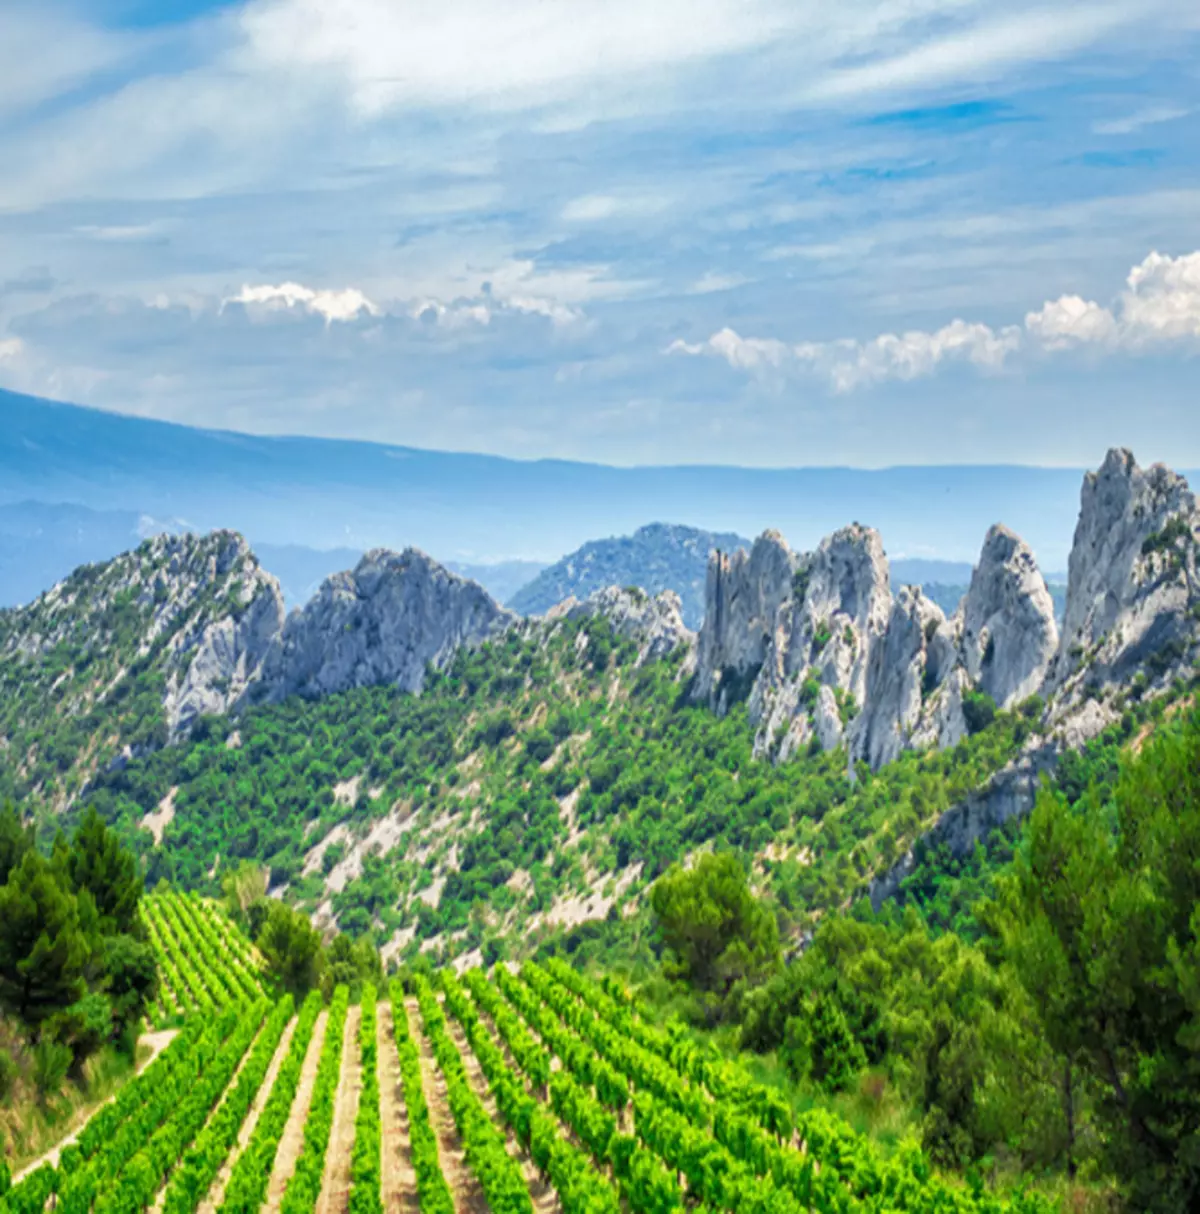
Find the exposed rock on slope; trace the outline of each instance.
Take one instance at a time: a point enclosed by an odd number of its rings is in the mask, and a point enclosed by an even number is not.
[[[69,792],[96,769],[163,742],[185,728],[198,712],[224,712],[258,677],[265,648],[282,624],[283,606],[277,582],[260,567],[243,539],[231,531],[203,535],[159,536],[103,565],[84,566],[27,607],[0,614],[0,767],[13,791],[37,790],[53,804],[68,804]]]
[[[698,627],[703,617],[706,568],[711,550],[729,551],[749,547],[749,542],[732,533],[715,533],[681,525],[655,523],[639,528],[633,535],[592,541],[540,572],[536,578],[513,595],[507,605],[525,615],[545,615],[553,606],[572,598],[582,601],[594,592],[612,586],[637,586],[652,595],[671,589],[679,595],[683,620],[690,628]]]
[[[601,616],[608,620],[617,636],[635,641],[639,647],[638,664],[663,658],[682,645],[692,645],[695,635],[683,623],[679,596],[673,591],[664,591],[652,597],[636,587],[623,588],[612,586],[595,592],[582,602],[571,598],[551,609],[547,616],[549,620],[562,617],[573,619]]]
[[[421,689],[427,665],[443,668],[461,646],[479,644],[517,622],[518,617],[497,605],[481,587],[452,573],[415,548],[399,554],[381,549],[368,552],[354,570],[328,577],[309,604],[289,617],[265,664],[261,684],[251,690],[251,699],[281,700],[293,694],[311,697],[372,685],[392,684],[410,692]]]

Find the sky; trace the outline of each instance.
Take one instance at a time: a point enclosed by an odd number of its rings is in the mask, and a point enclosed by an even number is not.
[[[553,456],[621,464],[714,463],[765,466],[1014,463],[1095,466],[1113,444],[1184,467],[1200,465],[1200,9],[1195,0],[875,0],[505,0],[174,0],[3,0],[0,20],[0,387],[139,415],[266,434],[299,433],[525,457]]]

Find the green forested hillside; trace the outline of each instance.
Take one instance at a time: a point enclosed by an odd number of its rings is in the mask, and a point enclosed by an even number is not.
[[[379,943],[434,937],[455,953],[518,936],[527,943],[583,920],[635,912],[645,885],[673,862],[702,846],[737,848],[754,864],[760,886],[775,892],[791,933],[862,894],[870,877],[886,870],[935,818],[1009,760],[1031,728],[1025,712],[1000,713],[949,752],[907,755],[877,773],[847,770],[844,753],[816,753],[779,767],[753,757],[744,706],[723,717],[685,703],[688,675],[681,657],[637,667],[633,645],[616,641],[605,620],[526,629],[473,653],[465,652],[417,698],[378,688],[252,711],[237,721],[213,718],[186,747],[168,748],[100,778],[89,800],[132,835],[148,819],[161,831],[161,845],[141,829],[150,880],[167,877],[187,887],[215,889],[227,868],[247,858],[269,864],[272,883],[313,911],[323,907],[351,934],[371,933]]]

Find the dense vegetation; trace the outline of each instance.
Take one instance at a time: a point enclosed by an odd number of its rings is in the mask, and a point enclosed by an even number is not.
[[[49,858],[35,848],[32,834],[11,805],[0,809],[0,1012],[19,1030],[32,1079],[43,1094],[53,1093],[68,1074],[81,1080],[86,1061],[103,1047],[120,1043],[132,1053],[132,1033],[156,991],[156,963],[138,914],[143,885],[134,860],[96,813],[87,813],[69,841],[59,834]],[[11,1054],[0,1050],[0,1097],[6,1096],[21,1069]]]
[[[28,607],[0,612],[0,795],[61,809],[72,802],[94,774],[126,756],[164,745],[168,734],[162,701],[178,640],[201,629],[208,621],[242,609],[240,594],[253,558],[235,548],[235,539],[227,532],[185,542],[161,536],[107,563],[83,566]]]
[[[253,710],[237,721],[206,720],[190,746],[168,748],[99,779],[90,801],[146,853],[147,878],[214,893],[227,868],[248,859],[267,866],[271,886],[310,911],[328,898],[341,930],[383,944],[399,931],[454,952],[479,948],[494,959],[519,937],[534,942],[572,924],[571,904],[629,913],[651,881],[687,851],[715,844],[753,857],[784,913],[784,936],[794,936],[823,911],[860,895],[938,816],[1011,758],[1030,731],[1038,704],[1018,712],[981,714],[978,731],[948,752],[906,755],[877,773],[847,770],[844,753],[812,753],[781,766],[753,757],[744,705],[722,718],[689,704],[680,658],[637,666],[634,645],[614,637],[606,621],[593,620],[525,631],[458,658],[416,698],[382,688]],[[164,802],[174,810],[159,848],[139,824]]]
[[[805,953],[784,968],[761,921],[768,905],[756,904],[733,856],[710,857],[688,872],[672,871],[653,891],[668,975],[683,982],[690,1016],[710,1023],[723,1018],[742,1045],[775,1055],[795,1082],[817,1093],[895,1088],[917,1120],[923,1148],[942,1167],[1081,1177],[1119,1193],[1131,1209],[1182,1213],[1200,1204],[1200,1001],[1200,709],[1192,708],[1162,725],[1140,753],[1117,758],[1120,728],[1097,740],[1059,774],[1059,787],[1046,786],[1023,832],[1007,831],[962,868],[954,898],[925,902],[911,889],[909,906],[824,919]],[[928,881],[929,856],[916,888]]]

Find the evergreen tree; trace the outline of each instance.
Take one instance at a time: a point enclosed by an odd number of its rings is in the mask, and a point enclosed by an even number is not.
[[[12,801],[7,801],[0,810],[0,886],[6,882],[11,871],[21,860],[26,852],[32,848],[34,842],[32,826],[26,828]]]
[[[104,935],[123,933],[140,936],[143,930],[138,915],[138,906],[143,886],[133,855],[122,847],[115,834],[109,829],[96,811],[89,807],[76,832],[66,857],[67,871],[72,884],[77,891],[88,890],[94,898]]]
[[[87,939],[80,928],[76,898],[59,883],[51,866],[35,851],[28,851],[0,892],[0,1005],[38,1033],[45,1019],[79,999],[86,991],[84,975],[88,957]]]
[[[1109,805],[1087,795],[1073,808],[1063,798],[1044,790],[1031,817],[1027,845],[1018,855],[1013,879],[1004,885],[999,921],[1010,958],[1037,1011],[1043,1033],[1062,1057],[1074,1060],[1100,1094],[1098,1111],[1110,1164],[1125,1185],[1132,1207],[1169,1214],[1200,1208],[1200,712],[1194,712],[1182,734],[1165,733],[1127,765]]]

